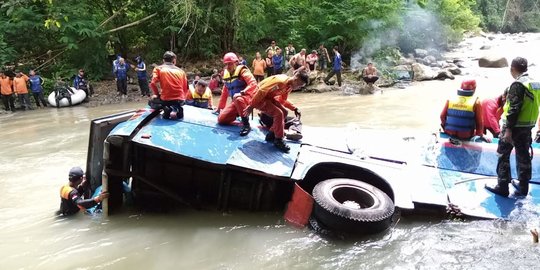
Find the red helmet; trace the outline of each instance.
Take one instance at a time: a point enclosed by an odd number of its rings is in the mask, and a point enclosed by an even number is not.
[[[469,90],[474,91],[476,88],[476,81],[474,79],[470,79],[468,80],[464,80],[461,85],[461,89],[464,90]]]
[[[223,63],[225,64],[238,62],[239,61],[237,55],[235,53],[231,52],[224,54]]]

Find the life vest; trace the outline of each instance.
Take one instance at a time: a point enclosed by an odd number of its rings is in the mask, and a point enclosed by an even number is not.
[[[527,89],[524,94],[523,103],[520,111],[518,117],[515,127],[534,127],[537,121],[539,113],[540,99],[540,82],[532,81],[526,73],[516,79],[516,82],[520,83]],[[508,98],[503,108],[503,122],[506,123],[508,111],[511,105],[511,102]]]
[[[212,97],[212,93],[210,89],[206,86],[205,92],[201,95],[199,95],[195,89],[191,84],[189,87],[193,100],[193,106],[201,108],[208,108],[209,102]]]
[[[473,131],[476,127],[476,122],[475,117],[474,106],[478,98],[474,96],[472,91],[458,91],[458,96],[448,102],[448,107],[445,125],[445,131]]]
[[[244,80],[240,79],[239,79],[241,72],[247,67],[243,65],[238,65],[235,70],[234,74],[231,76],[227,69],[224,70],[223,81],[228,90],[229,96],[232,98],[235,94],[239,93],[246,88],[247,84]]]
[[[60,191],[60,197],[63,199],[68,200],[70,199],[69,195],[74,189],[74,188],[68,185],[63,185]]]
[[[60,208],[60,212],[64,215],[69,215],[77,213],[80,209],[71,199],[70,197],[70,193],[75,189],[69,185],[65,185],[61,188],[60,192],[61,202]]]

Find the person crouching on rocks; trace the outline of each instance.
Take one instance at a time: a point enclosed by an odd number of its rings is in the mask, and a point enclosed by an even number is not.
[[[153,92],[152,99],[161,104],[163,109],[163,119],[179,119],[184,117],[182,105],[183,106],[185,102],[187,93],[189,91],[187,78],[186,74],[183,70],[176,66],[176,55],[170,51],[166,51],[163,56],[163,64],[155,68],[154,67],[152,80],[150,86]],[[157,85],[157,84],[159,84],[160,92]]]
[[[250,105],[246,108],[245,113],[247,115],[251,114],[254,108],[256,108],[262,112],[271,116],[273,121],[270,131],[266,136],[265,141],[272,141],[276,147],[283,152],[289,152],[290,148],[283,140],[284,136],[284,120],[287,113],[286,109],[281,104],[277,99],[279,97],[286,100],[290,92],[304,87],[308,81],[308,76],[305,70],[305,67],[301,67],[295,71],[294,75],[290,77],[284,74],[280,75],[275,75],[265,79],[260,83],[258,88],[255,93]],[[295,113],[300,114],[297,109]]]
[[[106,192],[102,192],[97,196],[93,198],[88,199],[84,199],[83,195],[87,185],[83,170],[79,167],[74,167],[70,169],[68,177],[69,182],[61,188],[60,192],[61,202],[60,209],[57,213],[65,216],[72,215],[76,213],[80,210],[84,210],[95,206],[100,203],[106,198],[110,195]]]

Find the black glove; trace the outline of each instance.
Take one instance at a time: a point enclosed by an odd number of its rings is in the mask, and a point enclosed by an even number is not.
[[[297,108],[295,108],[294,111],[296,117],[299,118],[301,117],[301,113],[299,109]]]
[[[538,130],[534,139],[535,144],[536,143],[540,143],[540,129],[539,132]]]

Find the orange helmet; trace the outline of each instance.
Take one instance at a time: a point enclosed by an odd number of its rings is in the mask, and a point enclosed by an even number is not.
[[[225,64],[238,62],[239,61],[237,55],[235,53],[231,52],[227,53],[226,53],[223,58],[223,63]]]
[[[467,79],[469,80],[464,80],[461,85],[461,89],[464,90],[469,90],[474,91],[476,88],[476,81],[473,79]]]

